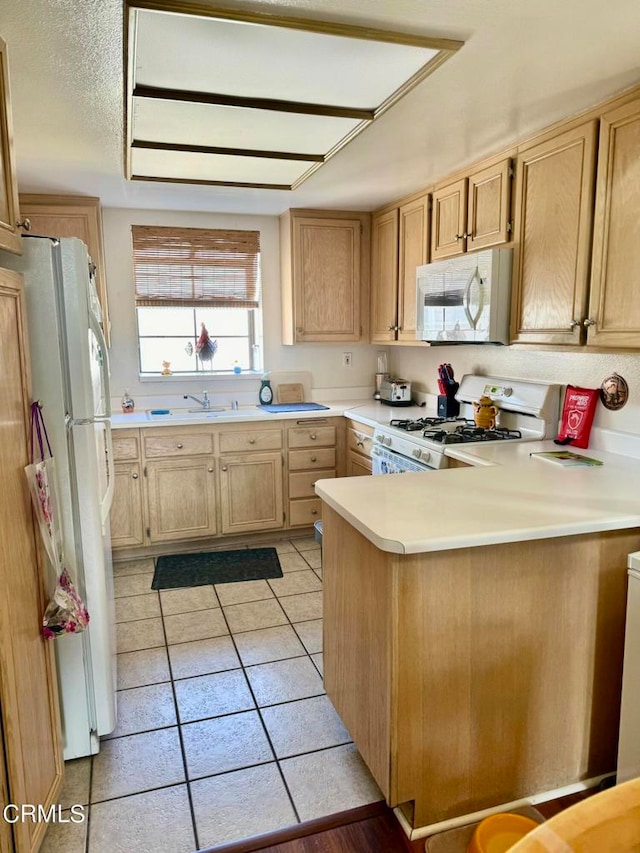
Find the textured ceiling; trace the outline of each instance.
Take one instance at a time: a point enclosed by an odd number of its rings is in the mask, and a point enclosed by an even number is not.
[[[288,207],[303,206],[371,209],[402,196],[493,150],[640,81],[640,0],[561,0],[387,0],[291,0],[284,2],[222,3],[218,5],[382,27],[464,40],[466,46],[433,76],[421,84],[294,192],[130,183],[123,176],[123,123],[122,0],[1,0],[0,33],[9,46],[16,154],[20,191],[73,192],[100,196],[104,206],[267,213],[276,214]]]

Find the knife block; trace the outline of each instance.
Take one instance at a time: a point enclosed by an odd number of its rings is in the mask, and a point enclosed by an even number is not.
[[[454,396],[438,395],[437,402],[437,413],[438,417],[448,418],[451,417],[458,417],[460,410],[460,405]]]

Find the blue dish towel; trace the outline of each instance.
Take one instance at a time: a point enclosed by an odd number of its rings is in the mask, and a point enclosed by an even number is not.
[[[293,403],[279,404],[261,405],[257,407],[269,413],[297,412],[298,411],[302,412],[307,411],[326,410],[330,407],[311,402],[310,402],[308,403]]]

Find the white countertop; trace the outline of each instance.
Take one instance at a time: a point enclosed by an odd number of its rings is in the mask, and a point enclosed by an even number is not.
[[[549,441],[473,445],[464,450],[448,449],[446,454],[479,467],[368,477],[357,477],[317,481],[315,490],[320,497],[381,550],[396,553],[416,553],[581,534],[640,526],[640,460],[600,451],[575,451],[604,460],[604,466],[595,468],[580,467],[564,468],[529,458],[532,450],[558,450],[557,445]]]
[[[223,411],[206,411],[190,413],[188,409],[174,408],[171,415],[150,418],[145,410],[127,414],[113,413],[111,420],[113,429],[134,428],[143,428],[208,424],[283,420],[293,419],[297,420],[328,417],[342,416],[346,410],[354,406],[354,401],[325,402],[327,409],[308,411],[269,413],[257,406],[241,406],[236,411],[228,408]]]

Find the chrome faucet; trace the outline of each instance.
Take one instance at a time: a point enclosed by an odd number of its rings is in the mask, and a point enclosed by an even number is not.
[[[203,398],[201,399],[193,395],[186,395],[188,394],[183,395],[184,400],[192,399],[196,402],[201,406],[203,410],[208,411],[211,409],[211,404],[209,398],[208,393],[205,389],[203,392]]]

